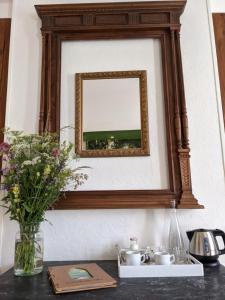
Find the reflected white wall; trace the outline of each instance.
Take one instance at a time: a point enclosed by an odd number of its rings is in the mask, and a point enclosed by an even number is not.
[[[84,80],[82,82],[82,122],[83,132],[104,131],[136,130],[141,129],[141,124],[140,103],[141,99],[139,78],[123,78],[105,79]]]

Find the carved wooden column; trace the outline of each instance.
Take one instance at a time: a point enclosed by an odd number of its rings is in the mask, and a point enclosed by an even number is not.
[[[192,192],[191,176],[190,163],[190,153],[188,133],[188,122],[184,88],[182,62],[180,43],[180,27],[175,27],[171,29],[172,45],[173,64],[174,70],[174,83],[175,105],[175,126],[177,142],[177,152],[179,160],[181,179],[181,184],[180,199],[178,203],[178,208],[187,208],[195,206],[200,208],[204,206],[199,205]]]
[[[10,41],[10,37],[11,19],[7,19],[3,18],[4,19],[0,19],[0,129],[4,128],[5,126],[6,101],[7,96],[7,92],[8,70],[9,51]],[[2,132],[0,132],[0,143],[2,143],[4,139],[4,136]],[[0,168],[1,170],[1,166],[2,158],[0,158]]]
[[[58,74],[57,69],[60,65],[55,63],[57,60],[58,55],[60,55],[60,45],[57,38],[52,31],[42,31],[42,66],[41,89],[41,100],[39,120],[39,132],[42,133],[45,131],[53,132],[57,132],[57,128],[56,124],[58,123],[56,108],[59,102],[57,100],[59,96],[59,90],[54,87],[58,84],[55,82],[53,82],[53,76],[55,79],[55,74]],[[57,82],[61,79],[57,77]]]
[[[42,34],[42,66],[41,87],[41,102],[40,106],[39,125],[39,132],[42,133],[47,130],[49,130],[49,121],[51,106],[49,103],[51,96],[51,91],[50,87],[51,79],[51,62],[50,64],[51,58],[51,32],[47,32],[43,31]]]

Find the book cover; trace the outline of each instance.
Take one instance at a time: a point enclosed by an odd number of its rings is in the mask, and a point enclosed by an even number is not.
[[[116,287],[116,280],[114,279],[95,263],[90,263],[88,264],[83,264],[69,265],[49,267],[48,271],[50,279],[53,285],[54,290],[55,294],[79,291],[104,288],[112,287]]]

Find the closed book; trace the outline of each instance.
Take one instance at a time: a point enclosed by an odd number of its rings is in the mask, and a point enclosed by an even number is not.
[[[116,280],[114,279],[95,263],[89,263],[87,264],[81,264],[71,265],[57,266],[49,267],[48,270],[49,276],[56,294],[63,293],[71,292],[88,290],[106,288],[112,287],[116,287]]]

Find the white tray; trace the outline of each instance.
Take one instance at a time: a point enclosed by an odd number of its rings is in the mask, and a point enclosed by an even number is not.
[[[203,266],[198,260],[191,256],[190,257],[191,264],[186,264],[180,265],[182,264],[161,265],[157,265],[153,263],[147,264],[142,264],[139,266],[132,266],[124,264],[120,264],[120,259],[118,256],[118,269],[119,277],[122,278],[127,278],[150,277],[179,277],[200,276],[204,276],[204,273]]]

